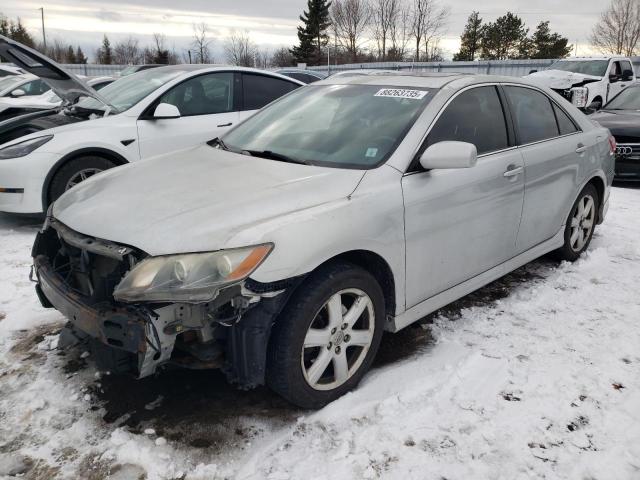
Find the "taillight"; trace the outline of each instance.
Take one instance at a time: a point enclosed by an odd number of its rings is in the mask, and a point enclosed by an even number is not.
[[[614,136],[610,135],[608,141],[609,139],[610,152],[612,155],[615,154],[617,144],[615,139]]]

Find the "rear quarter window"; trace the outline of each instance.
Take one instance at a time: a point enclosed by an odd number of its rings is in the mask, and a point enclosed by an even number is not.
[[[244,110],[254,110],[259,109],[276,99],[298,88],[301,85],[282,79],[264,75],[250,74],[243,74],[243,102]]]

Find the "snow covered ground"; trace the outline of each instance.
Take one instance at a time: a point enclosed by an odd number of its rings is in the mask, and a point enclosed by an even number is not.
[[[41,309],[28,279],[30,248],[38,221],[0,215],[0,476],[14,474],[33,479],[64,478],[309,479],[378,478],[420,479],[640,479],[640,189],[614,188],[608,220],[598,229],[588,255],[574,264],[538,260],[432,316],[433,324],[418,326],[385,338],[377,366],[365,379],[359,389],[317,412],[297,411],[263,388],[250,392],[234,391],[217,372],[167,372],[144,382],[98,375],[84,351],[55,351],[56,333],[64,321],[56,311]]]

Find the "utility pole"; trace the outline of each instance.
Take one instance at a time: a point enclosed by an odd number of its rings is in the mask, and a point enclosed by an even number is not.
[[[45,51],[47,46],[46,43],[45,26],[44,21],[44,8],[42,7],[38,9],[41,10],[41,16],[42,28],[43,44]]]

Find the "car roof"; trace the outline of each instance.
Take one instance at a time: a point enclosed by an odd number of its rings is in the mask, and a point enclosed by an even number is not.
[[[396,72],[392,74],[379,74],[373,75],[329,77],[314,84],[315,85],[353,84],[366,85],[393,86],[421,87],[426,88],[438,89],[455,82],[455,86],[461,88],[468,85],[487,83],[513,83],[537,86],[534,82],[517,77],[493,75],[484,75],[460,73],[411,72]]]
[[[186,76],[195,72],[202,73],[221,71],[231,71],[257,73],[262,75],[266,75],[280,78],[303,86],[305,83],[295,79],[276,72],[254,68],[216,64],[179,64],[159,67],[152,69],[155,71],[183,71]]]

